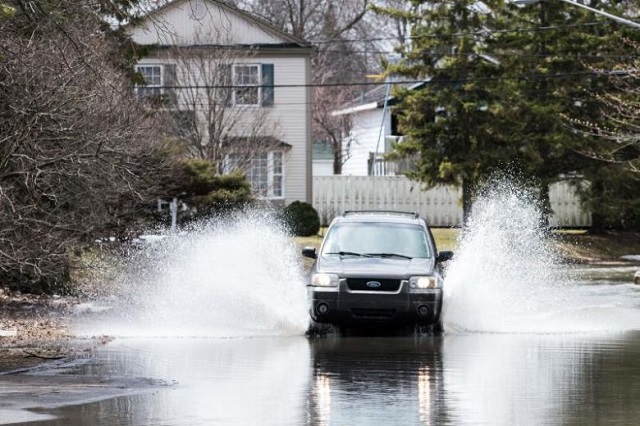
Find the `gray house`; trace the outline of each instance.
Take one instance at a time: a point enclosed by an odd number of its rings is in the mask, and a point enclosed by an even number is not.
[[[196,122],[193,147],[194,155],[215,160],[229,170],[240,167],[246,174],[257,197],[280,204],[287,204],[296,200],[311,202],[312,187],[311,150],[310,70],[312,46],[305,41],[285,33],[264,20],[236,8],[222,1],[210,0],[176,0],[167,3],[145,16],[142,23],[126,28],[134,41],[149,48],[148,53],[136,63],[138,72],[144,76],[146,84],[137,88],[138,96],[161,95],[173,99],[172,108]],[[223,101],[219,94],[223,88],[226,92]]]

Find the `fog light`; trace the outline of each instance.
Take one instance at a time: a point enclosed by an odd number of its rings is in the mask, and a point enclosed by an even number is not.
[[[322,315],[323,315],[327,314],[329,310],[329,306],[325,303],[318,303],[320,304],[316,305],[316,310],[317,314]]]
[[[424,305],[420,305],[417,309],[418,313],[418,315],[422,317],[426,317],[430,315],[431,311],[431,310],[428,306]]]

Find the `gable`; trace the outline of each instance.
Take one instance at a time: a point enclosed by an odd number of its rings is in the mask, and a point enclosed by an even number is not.
[[[217,0],[175,0],[159,8],[145,17],[139,25],[127,27],[127,31],[136,43],[146,45],[172,46],[214,45],[263,46],[312,48],[306,42],[281,31],[267,22]]]

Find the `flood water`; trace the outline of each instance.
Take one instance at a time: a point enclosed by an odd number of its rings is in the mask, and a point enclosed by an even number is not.
[[[33,373],[42,376],[85,378],[82,383],[64,381],[53,391],[66,396],[53,400],[34,388],[23,390],[27,398],[20,406],[33,416],[21,418],[25,425],[430,425],[637,425],[640,418],[640,286],[631,284],[634,266],[599,267],[562,265],[537,227],[537,214],[523,194],[507,192],[479,203],[447,273],[445,285],[444,335],[306,337],[307,308],[299,255],[285,234],[256,217],[234,225],[201,229],[141,252],[113,283],[121,293],[95,301],[108,313],[78,318],[76,329],[81,336],[107,334],[117,338],[76,363]],[[114,382],[108,393],[99,387]]]
[[[55,415],[59,419],[26,424],[55,425],[211,425],[219,424],[316,425],[636,425],[640,414],[640,331],[610,335],[510,335],[490,334],[446,335],[436,338],[352,337],[309,340],[304,337],[266,337],[250,339],[120,339],[97,353],[95,361],[81,373],[112,377],[122,375],[147,377],[171,381],[169,385],[147,392],[81,405],[37,412]]]

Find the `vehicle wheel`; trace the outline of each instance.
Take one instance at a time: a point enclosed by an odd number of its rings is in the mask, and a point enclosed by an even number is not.
[[[444,331],[443,323],[441,318],[440,317],[436,323],[432,325],[432,331],[433,335],[441,335]]]
[[[348,328],[344,326],[340,325],[336,325],[332,327],[332,329],[335,334],[340,337],[344,337],[346,336],[348,332]]]
[[[305,334],[310,337],[316,337],[325,336],[330,333],[331,333],[333,329],[331,325],[317,322],[311,319],[310,320],[309,325],[307,330]]]

